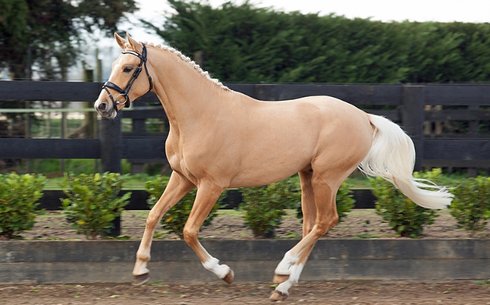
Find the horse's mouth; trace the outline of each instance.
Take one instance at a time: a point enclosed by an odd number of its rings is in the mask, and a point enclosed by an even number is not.
[[[109,110],[111,111],[107,111],[101,112],[102,111],[97,111],[102,118],[111,119],[115,119],[117,115],[117,111],[116,111],[113,109]]]
[[[113,119],[117,116],[117,112],[115,108],[111,107],[108,108],[104,107],[103,108],[105,109],[100,109],[102,108],[98,105],[100,104],[96,102],[94,105],[94,108],[99,115],[103,118],[109,119]]]

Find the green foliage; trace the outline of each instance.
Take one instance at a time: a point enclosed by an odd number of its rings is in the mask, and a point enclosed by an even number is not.
[[[456,218],[459,227],[463,228],[466,230],[474,232],[484,229],[490,216],[490,177],[479,176],[475,178],[469,178],[462,181],[453,191],[455,197],[450,207],[450,212],[452,216]]]
[[[82,43],[83,33],[92,33],[98,30],[110,34],[116,30],[116,25],[126,12],[133,12],[136,8],[136,0],[104,0],[100,1],[90,0],[63,1],[59,0],[30,1],[26,0],[0,0],[0,68],[8,67],[14,79],[19,78],[30,78],[32,74],[32,66],[37,65],[37,71],[46,79],[62,78],[66,77],[69,67],[81,53],[78,48]]]
[[[31,229],[35,222],[35,216],[39,213],[38,206],[38,201],[42,196],[42,190],[46,179],[42,176],[28,174],[20,175],[14,173],[9,174],[0,175],[0,237],[9,239],[17,237],[20,232]]]
[[[173,207],[167,211],[161,220],[161,224],[162,228],[177,235],[181,238],[183,237],[183,231],[184,227],[192,208],[196,194],[195,190],[190,192],[180,201]],[[162,194],[168,183],[169,178],[166,176],[156,176],[155,178],[146,182],[145,187],[150,196],[149,195],[148,203],[151,207],[155,204]],[[215,204],[213,208],[203,224],[203,227],[209,226],[217,215],[219,204]]]
[[[377,199],[376,204],[376,213],[382,217],[384,221],[388,222],[389,226],[401,236],[415,238],[421,236],[425,225],[432,224],[437,215],[435,211],[418,206],[400,192],[390,183],[379,177],[375,179],[371,179],[371,184],[373,192]],[[439,169],[435,169],[425,173],[415,173],[415,177],[422,179],[428,179],[435,182],[442,171]]]
[[[296,203],[300,200],[300,195],[298,179],[296,176],[282,181],[271,184],[265,187],[249,188],[242,188],[243,201],[242,208],[245,213],[244,217],[245,221],[245,225],[251,229],[255,237],[261,237],[270,238],[274,237],[275,229],[282,223],[282,218],[285,214],[285,209],[294,207]]]
[[[490,24],[394,22],[387,23],[365,19],[350,19],[333,15],[301,14],[297,12],[281,12],[266,8],[259,8],[247,1],[237,4],[228,2],[216,8],[205,2],[170,0],[170,4],[175,12],[168,17],[163,25],[159,26],[142,21],[171,45],[192,57],[199,52],[203,60],[202,66],[222,81],[237,82],[353,82],[361,83],[446,82],[490,81]]]
[[[120,175],[116,173],[107,173],[101,174],[97,173],[92,175],[86,174],[74,175],[72,174],[66,175],[62,185],[67,198],[62,200],[62,206],[67,219],[77,231],[77,233],[85,235],[87,239],[97,239],[95,238],[106,236],[112,227],[114,219],[120,216],[132,193],[127,193],[119,197],[123,181]]]
[[[343,221],[349,212],[351,211],[355,204],[355,200],[352,193],[350,184],[348,182],[344,182],[339,189],[336,195],[336,206],[339,219],[339,223]],[[303,218],[301,206],[301,202],[297,208],[297,216],[300,220]]]
[[[24,165],[24,167],[27,167],[34,172],[41,173],[51,176],[58,174],[61,172],[68,172],[76,174],[80,174],[83,173],[88,174],[93,173],[96,169],[96,161],[91,159],[65,159],[64,164],[63,171],[61,164],[60,159],[35,159],[30,161],[29,165]]]
[[[343,221],[349,212],[351,211],[355,204],[355,200],[353,196],[352,192],[348,183],[344,182],[339,189],[337,193],[336,198],[337,211],[339,218],[339,223]]]

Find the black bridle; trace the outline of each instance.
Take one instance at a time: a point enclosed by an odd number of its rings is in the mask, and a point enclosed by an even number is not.
[[[146,46],[142,43],[142,53],[138,54],[137,52],[131,51],[123,51],[122,54],[130,54],[135,56],[139,58],[140,62],[136,68],[124,89],[113,83],[109,81],[105,82],[102,87],[107,93],[111,100],[114,108],[117,112],[117,107],[121,102],[117,101],[108,89],[112,89],[119,93],[124,97],[124,103],[125,107],[129,107],[131,102],[128,95],[134,82],[138,77],[144,67],[146,73],[148,78],[149,84],[149,89],[145,94],[152,90],[153,86],[152,79],[149,73],[146,65],[147,59],[147,53]]]

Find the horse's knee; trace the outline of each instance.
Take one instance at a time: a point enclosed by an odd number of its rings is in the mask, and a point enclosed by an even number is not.
[[[192,228],[184,227],[183,234],[184,241],[188,244],[190,244],[196,241],[198,237],[198,230],[196,230]]]
[[[151,229],[155,228],[160,219],[160,215],[154,211],[150,211],[147,217],[146,222],[146,228]]]
[[[324,220],[317,223],[315,227],[315,235],[320,236],[322,236],[326,234],[329,230],[337,224],[338,224],[339,218],[338,214],[336,213],[330,217],[329,218]]]
[[[326,226],[319,225],[317,226],[316,227],[314,231],[315,236],[319,237],[317,238],[324,236],[328,231],[328,227]]]

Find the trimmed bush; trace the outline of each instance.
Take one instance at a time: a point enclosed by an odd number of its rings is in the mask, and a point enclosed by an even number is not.
[[[490,216],[490,177],[480,177],[464,179],[453,191],[455,197],[450,207],[450,213],[457,221],[459,227],[472,232],[480,231],[484,229]]]
[[[283,181],[271,184],[265,187],[249,188],[242,188],[243,200],[242,208],[245,213],[244,217],[246,226],[252,230],[254,236],[260,238],[273,238],[275,235],[275,229],[282,223],[282,218],[285,214],[285,209],[289,208],[293,208],[300,199],[299,183],[297,177],[293,177]]]
[[[336,198],[337,211],[339,218],[339,223],[343,221],[349,212],[351,211],[355,204],[355,200],[352,193],[350,186],[347,182],[344,182],[339,189],[337,193]]]
[[[19,175],[15,173],[4,175],[0,175],[0,237],[5,239],[18,238],[20,232],[31,229],[34,225],[37,214],[39,214],[38,205],[38,201],[42,196],[42,191],[45,181],[43,176],[27,174]]]
[[[181,238],[183,237],[183,231],[184,227],[192,208],[196,194],[196,190],[193,190],[186,195],[182,200],[169,210],[162,216],[161,225],[163,229],[169,232],[174,233]],[[146,182],[145,187],[150,196],[149,195],[148,203],[152,208],[164,191],[168,183],[169,177],[165,176],[156,176],[155,178]],[[219,204],[215,204],[212,210],[203,224],[203,227],[210,225],[212,221],[217,215]]]
[[[406,237],[415,238],[421,236],[423,233],[424,226],[432,224],[437,216],[436,211],[428,209],[418,206],[400,192],[390,183],[381,178],[377,177],[376,179],[370,179],[374,194],[377,199],[376,204],[376,213],[382,217],[384,221],[388,223],[390,227],[402,237]],[[435,182],[442,171],[439,169],[435,169],[431,171],[423,173],[415,173],[415,177],[422,179],[428,179]]]
[[[97,173],[92,175],[87,174],[73,175],[72,174],[66,175],[62,185],[67,198],[62,200],[62,206],[68,222],[76,229],[77,233],[85,235],[87,239],[98,239],[96,238],[107,236],[113,226],[113,221],[120,216],[132,193],[127,193],[122,196],[119,196],[122,186],[123,180],[120,174],[114,173],[107,173],[101,174]]]

